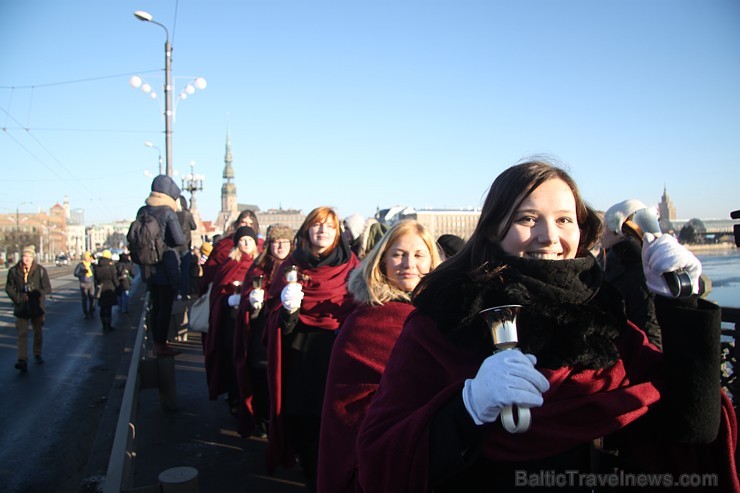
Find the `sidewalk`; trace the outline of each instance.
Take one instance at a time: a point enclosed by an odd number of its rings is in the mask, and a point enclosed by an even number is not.
[[[240,437],[236,430],[236,421],[232,416],[225,401],[210,401],[208,397],[200,333],[189,332],[187,341],[171,343],[183,352],[176,357],[177,411],[162,410],[158,389],[144,389],[140,394],[138,422],[136,434],[135,487],[157,484],[160,472],[173,467],[188,466],[197,469],[199,474],[199,493],[263,492],[278,493],[300,492],[305,491],[301,473],[298,467],[288,470],[280,469],[273,478],[265,470],[266,439]]]

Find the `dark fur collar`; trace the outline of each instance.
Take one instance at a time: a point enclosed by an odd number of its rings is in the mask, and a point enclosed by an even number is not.
[[[493,350],[490,334],[478,312],[489,307],[508,304],[520,304],[524,306],[518,321],[520,349],[538,356],[538,366],[549,368],[572,366],[595,369],[610,367],[618,358],[618,351],[613,342],[626,323],[618,292],[603,282],[601,269],[593,256],[570,260],[554,261],[533,260],[502,255],[496,265],[489,265],[469,275],[458,274],[457,282],[447,282],[446,287],[433,290],[435,294],[415,301],[417,307],[437,320],[442,331],[459,344],[475,348],[485,355]]]

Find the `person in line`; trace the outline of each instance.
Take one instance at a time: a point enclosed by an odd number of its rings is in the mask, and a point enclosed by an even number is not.
[[[412,310],[411,295],[418,282],[441,262],[433,237],[423,225],[412,219],[396,222],[350,275],[348,290],[359,305],[345,321],[333,347],[327,379],[321,422],[317,478],[318,492],[356,492],[356,473],[357,463],[355,444],[360,425],[381,378],[385,365],[406,318]]]
[[[456,235],[452,234],[442,234],[437,240],[437,244],[443,256],[443,259],[448,259],[461,250],[465,243],[465,241],[460,237]]]
[[[116,293],[118,297],[118,313],[128,313],[129,309],[129,296],[135,274],[133,264],[130,259],[129,255],[125,253],[121,253],[119,259],[116,263],[116,271],[118,279],[118,285]]]
[[[47,270],[35,260],[36,256],[35,247],[31,245],[23,248],[20,261],[8,271],[5,291],[14,305],[13,310],[17,334],[17,352],[18,358],[15,366],[22,374],[28,370],[28,343],[29,321],[33,331],[33,355],[37,364],[44,364],[44,359],[42,355],[43,343],[43,327],[45,320],[45,298],[52,293],[52,289]]]
[[[344,218],[342,222],[343,226],[342,234],[346,235],[350,248],[361,261],[361,255],[364,256],[362,241],[362,234],[365,230],[366,220],[360,213],[355,213]]]
[[[234,348],[235,328],[240,297],[241,284],[247,271],[257,257],[257,233],[248,226],[242,226],[235,231],[230,240],[220,240],[232,242],[232,250],[226,261],[217,266],[217,270],[214,275],[209,301],[210,311],[208,332],[204,334],[204,347],[205,365],[209,396],[210,400],[217,400],[220,395],[226,393],[230,411],[236,416],[239,408],[239,394],[234,363]]]
[[[267,382],[267,354],[265,340],[265,327],[267,320],[265,305],[265,294],[270,288],[280,263],[294,250],[295,231],[289,227],[281,224],[273,224],[268,227],[264,249],[246,273],[243,284],[234,344],[235,348],[234,360],[240,392],[240,403],[238,420],[240,435],[248,436],[266,437],[269,423],[269,392]]]
[[[273,474],[277,466],[292,467],[298,454],[308,489],[315,490],[320,422],[326,379],[331,351],[337,332],[356,305],[347,289],[349,274],[359,263],[340,230],[341,224],[336,212],[329,207],[318,207],[309,213],[296,234],[296,249],[280,266],[268,293],[265,308],[268,312],[267,338],[268,342],[268,379],[271,403],[267,453],[267,470]]]
[[[258,241],[257,243],[258,251],[262,250],[263,241],[259,236],[260,227],[258,219],[253,210],[248,210],[241,211],[237,218],[227,229],[222,236],[213,239],[212,250],[203,266],[203,275],[201,279],[200,294],[206,293],[208,286],[212,281],[219,265],[227,261],[232,249],[232,241],[234,232],[240,227],[246,226],[251,228],[258,235]]]
[[[181,195],[178,200],[178,209],[176,213],[178,217],[185,240],[185,244],[178,247],[178,253],[180,256],[180,268],[181,276],[178,296],[182,299],[190,299],[190,279],[192,256],[192,232],[197,230],[197,225],[193,216],[188,208],[187,199]]]
[[[75,267],[73,274],[79,281],[83,313],[85,319],[90,319],[94,318],[95,306],[95,302],[94,265],[94,259],[90,251],[84,252],[82,261]]]
[[[624,222],[633,216],[636,211],[646,208],[645,204],[636,199],[628,199],[612,205],[604,215],[604,229],[601,239],[602,253],[601,260],[606,280],[616,287],[624,299],[627,318],[645,332],[650,342],[660,349],[662,348],[661,333],[656,317],[652,294],[647,286],[642,261],[642,247],[638,240],[622,233],[622,226]]]
[[[720,307],[695,296],[673,299],[661,273],[681,268],[689,273],[696,294],[702,265],[670,235],[646,236],[642,253],[648,288],[655,293],[656,312],[663,334],[663,353],[649,343],[641,330],[627,320],[617,290],[603,280],[603,271],[588,250],[600,238],[601,220],[583,200],[574,181],[563,169],[535,158],[509,168],[498,176],[488,192],[477,227],[463,249],[420,281],[413,296],[416,310],[409,316],[393,350],[378,389],[363,421],[357,443],[359,484],[363,491],[399,492],[404,491],[520,491],[523,484],[533,485],[541,471],[574,479],[568,491],[593,490],[591,484],[578,485],[578,474],[611,472],[672,474],[699,473],[716,474],[721,492],[740,490],[734,458],[736,421],[733,407],[720,388]],[[503,305],[521,305],[517,321],[519,350],[495,350],[491,330],[479,311]],[[511,434],[502,427],[502,420],[514,425],[516,412],[508,406],[532,408],[529,430]]]
[[[116,267],[113,263],[111,250],[106,249],[101,254],[97,264],[94,270],[94,279],[96,287],[96,294],[100,311],[100,318],[103,332],[109,332],[114,330],[112,323],[112,307],[118,303],[117,291],[120,285],[118,273]]]
[[[181,352],[169,345],[167,341],[173,305],[177,294],[180,280],[179,259],[177,247],[185,243],[185,239],[176,212],[176,203],[181,193],[179,188],[172,178],[166,175],[159,175],[152,180],[150,195],[137,213],[137,217],[145,211],[157,218],[165,245],[165,250],[161,260],[151,268],[146,281],[150,295],[151,309],[149,315],[154,354],[158,357],[173,357]]]

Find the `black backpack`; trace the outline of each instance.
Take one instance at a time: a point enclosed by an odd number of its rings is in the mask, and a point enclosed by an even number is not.
[[[147,211],[143,211],[131,224],[127,236],[128,246],[131,256],[132,262],[142,266],[152,266],[157,264],[162,261],[165,249],[165,244],[159,222],[155,216]]]

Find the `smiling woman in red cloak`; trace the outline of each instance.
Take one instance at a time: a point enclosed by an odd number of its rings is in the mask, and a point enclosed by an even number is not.
[[[508,168],[492,183],[477,226],[464,248],[422,279],[413,296],[416,309],[406,320],[360,430],[357,441],[358,477],[362,492],[507,492],[548,485],[559,491],[601,491],[594,478],[604,478],[620,492],[629,485],[659,479],[658,491],[683,491],[672,480],[717,481],[716,491],[735,492],[740,489],[734,460],[737,434],[735,412],[720,388],[720,307],[697,297],[701,263],[670,235],[644,239],[643,265],[662,332],[663,353],[648,342],[643,332],[627,319],[619,292],[603,280],[603,272],[589,250],[599,238],[601,223],[595,212],[583,201],[573,180],[565,171],[542,160],[532,160]],[[500,332],[489,326],[479,312],[493,307],[514,313],[513,305],[520,306],[517,324],[519,349],[497,350]],[[662,274],[679,270],[689,273],[693,295],[674,299]],[[530,409],[530,426],[519,426],[528,413],[514,410]],[[512,322],[500,326],[512,331]]]
[[[298,454],[309,489],[315,489],[320,419],[330,356],[337,332],[356,305],[347,289],[349,275],[359,262],[340,231],[340,222],[336,213],[330,207],[319,207],[310,212],[296,234],[296,249],[280,266],[268,293],[265,309],[270,313],[267,327],[268,349],[268,378],[271,400],[271,414],[267,456],[268,470],[273,473],[277,465],[292,467]]]

